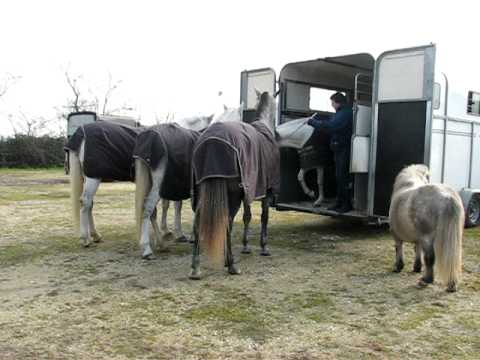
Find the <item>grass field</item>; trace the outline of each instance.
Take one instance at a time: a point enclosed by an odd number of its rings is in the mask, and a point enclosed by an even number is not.
[[[269,239],[272,256],[265,258],[258,255],[259,207],[255,204],[251,239],[255,252],[250,255],[240,255],[241,213],[237,218],[234,238],[236,259],[242,272],[240,276],[230,276],[224,271],[203,267],[204,278],[200,281],[189,281],[190,245],[171,244],[170,253],[160,254],[155,261],[141,261],[136,243],[133,210],[133,183],[107,183],[100,186],[94,209],[97,227],[105,241],[89,249],[82,248],[71,227],[68,179],[59,170],[0,170],[0,359],[345,359],[478,359],[480,355],[480,231],[476,229],[466,231],[464,242],[464,280],[456,294],[447,294],[440,283],[419,291],[415,286],[418,275],[409,272],[413,265],[413,248],[406,245],[406,272],[393,274],[394,248],[388,230],[292,212],[271,212]],[[191,229],[191,213],[186,203],[184,214],[185,229]]]

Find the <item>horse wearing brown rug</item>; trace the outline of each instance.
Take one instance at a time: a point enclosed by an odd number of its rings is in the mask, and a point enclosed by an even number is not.
[[[226,264],[229,274],[240,274],[235,265],[231,245],[232,224],[242,202],[247,206],[254,200],[262,200],[261,231],[260,239],[261,245],[261,255],[271,255],[267,247],[267,231],[269,206],[274,193],[279,189],[279,166],[280,156],[274,133],[275,99],[267,93],[262,93],[257,108],[257,120],[250,124],[234,122],[213,124],[200,136],[193,154],[194,195],[193,202],[195,211],[194,238],[191,279],[200,279],[200,243],[205,246],[208,257],[213,264]]]
[[[422,287],[434,282],[434,265],[437,265],[436,271],[442,281],[446,284],[448,293],[456,291],[462,271],[462,240],[465,214],[462,202],[457,192],[447,185],[439,184],[430,184],[429,177],[429,169],[423,165],[411,165],[402,170],[397,176],[394,185],[390,208],[390,222],[391,232],[395,240],[396,256],[394,271],[399,272],[404,268],[403,253],[403,242],[406,241],[415,243],[415,259],[413,272],[421,272],[421,255],[423,251],[426,271],[417,284]]]

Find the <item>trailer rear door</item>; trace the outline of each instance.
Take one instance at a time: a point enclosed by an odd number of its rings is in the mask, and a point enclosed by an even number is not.
[[[370,162],[368,212],[370,216],[383,217],[388,216],[391,195],[395,178],[399,171],[407,165],[418,163],[429,165],[430,153],[430,143],[435,57],[435,44],[419,47],[385,52],[377,59],[375,68],[373,104],[374,108]]]
[[[261,68],[263,69],[246,70],[241,73],[241,83],[240,100],[244,107],[243,116],[243,121],[247,122],[251,122],[255,120],[255,109],[257,102],[256,90],[263,92],[268,92],[273,95],[276,91],[276,75],[274,70],[270,68]]]

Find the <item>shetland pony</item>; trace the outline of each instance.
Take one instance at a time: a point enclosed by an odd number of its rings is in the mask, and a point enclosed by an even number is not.
[[[423,165],[411,165],[402,170],[397,176],[394,185],[389,213],[391,232],[395,241],[396,257],[394,271],[399,272],[404,268],[403,253],[403,242],[406,241],[415,243],[415,259],[413,272],[421,272],[421,255],[423,251],[426,270],[418,283],[421,288],[434,282],[434,264],[439,277],[446,286],[446,292],[455,292],[462,272],[462,240],[465,214],[462,202],[457,192],[447,185],[439,184],[431,184],[429,180],[429,169]]]

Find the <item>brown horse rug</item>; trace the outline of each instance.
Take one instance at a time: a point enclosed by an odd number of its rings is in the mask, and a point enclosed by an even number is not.
[[[190,198],[191,184],[191,167],[193,150],[196,142],[200,134],[199,132],[183,128],[177,124],[170,123],[157,125],[148,128],[141,132],[138,137],[133,156],[143,160],[152,170],[158,167],[160,160],[163,156],[167,157],[166,171],[164,177],[160,190],[160,197],[164,199],[175,201],[184,200]]]
[[[132,169],[133,163],[132,159],[133,151],[138,133],[143,129],[105,121],[97,121],[97,122],[81,126],[75,132],[64,147],[65,151],[70,151],[79,152],[82,141],[85,140],[83,169],[83,173],[88,177],[104,180],[132,181],[134,177]]]
[[[250,124],[239,122],[214,123],[201,134],[193,154],[193,170],[196,185],[209,178],[217,177],[226,178],[240,178],[245,195],[244,201],[249,204],[254,200],[266,196],[268,191],[277,193],[280,186],[280,155],[274,136],[263,122],[256,121]]]

